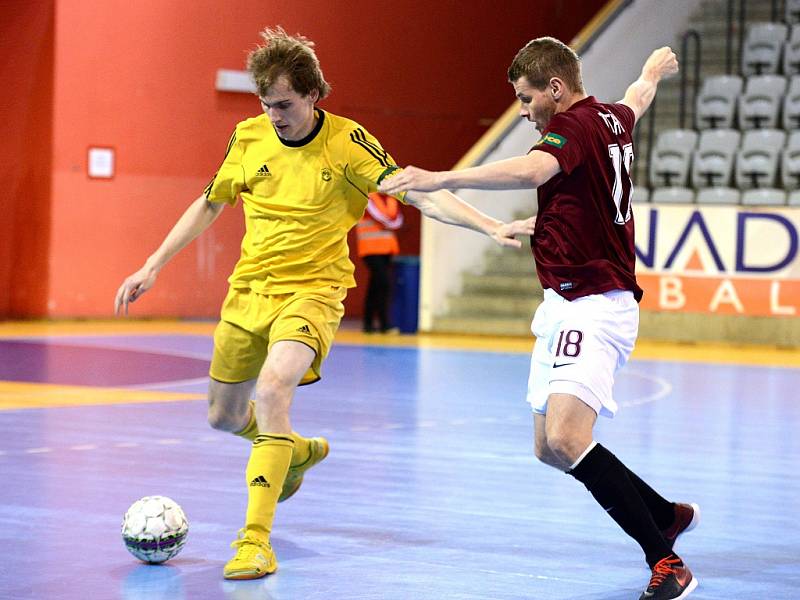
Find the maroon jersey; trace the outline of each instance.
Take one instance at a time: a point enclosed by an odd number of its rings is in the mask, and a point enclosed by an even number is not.
[[[538,188],[538,213],[532,244],[538,275],[543,287],[552,289],[568,300],[618,289],[632,291],[639,302],[643,293],[635,278],[634,224],[631,208],[632,183],[630,175],[633,152],[632,136],[635,119],[633,111],[625,105],[601,103],[591,96],[574,103],[567,111],[554,115],[540,139],[531,151],[546,151],[558,160],[561,172]]]

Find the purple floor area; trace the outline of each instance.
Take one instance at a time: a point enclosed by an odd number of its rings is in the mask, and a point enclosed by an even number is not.
[[[222,566],[233,555],[229,545],[243,521],[247,488],[243,476],[249,448],[243,440],[208,428],[204,400],[0,411],[0,465],[4,484],[0,490],[0,599],[120,600],[609,600],[638,598],[649,577],[639,547],[622,533],[577,481],[536,462],[531,451],[531,414],[524,400],[529,357],[521,354],[336,345],[325,365],[322,382],[297,390],[292,425],[303,434],[327,436],[331,455],[309,473],[298,495],[279,506],[272,538],[280,566],[278,573],[258,581],[233,582],[222,579]],[[677,549],[701,583],[691,600],[795,600],[800,589],[800,480],[793,475],[800,452],[800,404],[794,400],[800,379],[797,369],[633,360],[621,373],[614,391],[621,408],[615,420],[601,419],[596,438],[669,499],[698,502],[704,511],[701,526],[680,540]],[[123,513],[134,500],[153,493],[170,496],[181,504],[189,520],[189,540],[180,554],[161,567],[140,564],[125,550],[119,533]],[[95,352],[113,357],[94,361],[111,371],[128,357],[152,356],[166,364],[182,356],[203,364],[211,352],[210,339],[198,335],[38,340],[40,347],[56,342],[61,370],[39,369],[38,374],[68,374],[70,351],[77,358],[72,370],[82,370]],[[137,384],[162,378],[165,391],[193,371],[172,368],[155,375],[136,357],[115,376],[98,372],[91,385],[128,378]],[[185,391],[203,393],[205,381],[183,382]]]
[[[7,381],[107,387],[120,387],[203,377],[208,375],[208,360],[161,353],[157,350],[147,351],[129,349],[107,348],[53,343],[45,341],[0,341],[0,381]]]

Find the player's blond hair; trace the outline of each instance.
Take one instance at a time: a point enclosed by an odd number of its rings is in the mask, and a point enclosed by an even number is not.
[[[541,90],[546,87],[552,77],[559,77],[574,93],[585,93],[583,87],[580,58],[571,48],[562,42],[552,37],[540,37],[530,41],[518,52],[508,70],[508,80],[512,83],[524,76],[533,88]]]
[[[305,97],[316,89],[319,94],[319,99],[323,99],[330,93],[331,87],[325,80],[317,57],[313,49],[314,42],[298,34],[291,36],[280,26],[275,28],[266,28],[260,33],[265,43],[249,53],[247,60],[247,67],[255,82],[259,96],[266,96],[269,89],[281,75],[286,75],[293,90]]]

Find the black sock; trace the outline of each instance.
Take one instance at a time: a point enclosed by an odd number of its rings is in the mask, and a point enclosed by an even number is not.
[[[598,443],[581,461],[577,466],[568,473],[584,484],[596,500],[627,534],[637,541],[644,551],[647,562],[651,568],[660,560],[673,554],[669,548],[645,503],[628,474],[628,470],[618,458]]]
[[[662,531],[666,530],[675,522],[675,508],[674,503],[667,500],[659,494],[633,472],[626,467],[627,473],[630,479],[650,512],[657,527]]]

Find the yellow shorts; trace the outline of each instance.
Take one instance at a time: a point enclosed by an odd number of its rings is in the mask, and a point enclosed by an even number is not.
[[[346,295],[346,288],[334,286],[288,294],[264,295],[245,289],[230,289],[223,303],[220,321],[214,332],[214,351],[209,374],[213,379],[227,383],[237,383],[257,378],[271,346],[278,341],[292,340],[306,344],[315,351],[316,355],[307,373],[303,377],[299,385],[314,383],[321,378],[321,364],[327,356],[344,312],[343,301]]]

